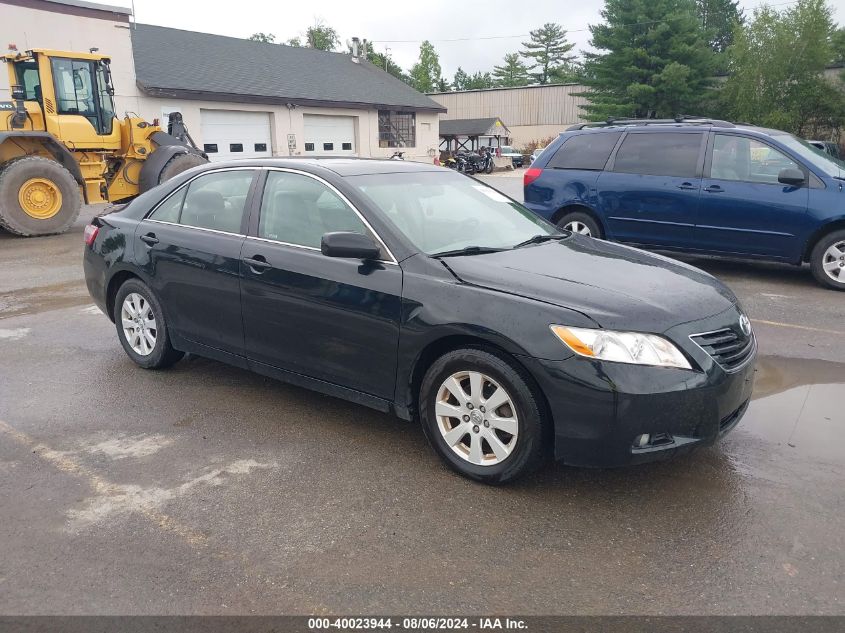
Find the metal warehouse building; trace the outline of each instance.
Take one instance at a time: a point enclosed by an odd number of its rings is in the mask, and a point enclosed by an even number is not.
[[[585,91],[586,87],[576,84],[556,84],[551,85],[436,93],[428,95],[448,110],[441,120],[494,118],[498,117],[510,132],[510,143],[518,147],[523,146],[533,140],[539,140],[556,136],[568,126],[582,121],[580,105],[587,103],[587,99],[576,95]]]
[[[445,107],[362,59],[349,55],[132,23],[130,9],[75,0],[0,0],[0,42],[16,45],[20,52],[37,47],[86,53],[92,47],[111,57],[117,115],[132,111],[150,121],[158,118],[165,126],[169,112],[180,111],[195,141],[214,161],[236,157],[334,155],[388,157],[400,148],[410,160],[432,161],[439,145],[438,117]],[[0,84],[0,100],[9,100],[6,78]]]

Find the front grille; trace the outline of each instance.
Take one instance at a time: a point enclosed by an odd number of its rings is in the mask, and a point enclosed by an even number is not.
[[[729,328],[724,328],[713,332],[691,335],[690,338],[706,352],[721,366],[728,371],[736,370],[744,364],[751,356],[754,350],[754,339],[753,334],[746,335],[740,331]]]

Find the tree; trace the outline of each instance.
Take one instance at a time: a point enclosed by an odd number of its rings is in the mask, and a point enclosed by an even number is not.
[[[733,119],[786,130],[802,136],[818,136],[837,131],[845,124],[845,99],[840,88],[824,77],[824,69],[834,56],[831,42],[834,31],[831,7],[822,0],[799,0],[797,4],[780,12],[766,6],[756,9],[750,22],[736,33],[735,42],[729,49],[729,74],[721,93],[723,107]]]
[[[271,33],[258,32],[251,35],[248,39],[254,41],[265,43],[275,43],[275,35]]]
[[[341,41],[335,29],[327,25],[320,20],[316,20],[314,24],[306,29],[305,36],[306,47],[327,51],[334,51]]]
[[[725,52],[733,42],[735,29],[743,24],[744,16],[737,0],[695,0],[697,14],[706,33],[707,40],[713,51],[720,54]]]
[[[840,28],[833,32],[831,39],[831,45],[833,53],[831,60],[833,62],[845,62],[845,28]]]
[[[439,62],[439,58],[433,46],[427,39],[421,43],[419,59],[410,70],[411,85],[420,92],[427,93],[435,91],[441,78],[441,67]]]
[[[524,49],[520,54],[533,62],[529,69],[537,71],[532,74],[539,84],[547,84],[550,80],[560,69],[572,63],[575,55],[568,55],[574,45],[566,40],[566,32],[560,25],[553,23],[546,23],[541,28],[529,31],[530,41],[521,43]]]
[[[452,88],[457,91],[461,91],[466,90],[469,82],[470,76],[459,66],[456,71],[453,80],[452,84]]]
[[[302,47],[302,45],[301,41],[299,37],[295,37],[288,39],[285,43],[285,45],[295,47]]]
[[[450,85],[447,79],[443,77],[438,79],[436,89],[437,92],[446,92],[450,91]]]
[[[694,113],[706,98],[715,66],[715,55],[706,40],[704,31],[695,12],[694,0],[606,0],[602,15],[604,23],[590,26],[591,45],[600,52],[586,53],[582,80],[591,90],[584,94],[591,102],[582,107],[593,120],[601,120],[611,117],[670,117],[680,113]]]
[[[392,58],[388,53],[381,53],[373,51],[369,46],[366,55],[367,60],[374,65],[397,78],[409,83],[409,77],[397,63]]]
[[[515,87],[528,85],[531,81],[526,65],[522,62],[518,53],[509,53],[504,56],[503,65],[494,67],[492,75],[497,86],[506,87]]]

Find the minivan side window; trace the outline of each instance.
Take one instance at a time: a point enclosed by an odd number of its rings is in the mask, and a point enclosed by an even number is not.
[[[317,179],[291,172],[272,171],[268,174],[261,206],[258,233],[258,237],[284,242],[289,244],[320,249],[322,237],[325,233],[343,231],[372,235],[355,211],[339,196],[326,185]]]
[[[625,173],[690,178],[696,177],[701,145],[704,135],[700,133],[628,133],[616,155],[613,171]]]
[[[195,179],[172,195],[153,212],[149,219],[232,233],[241,233],[241,228],[245,204],[254,174],[253,170],[233,170],[205,174]]]
[[[604,132],[600,133],[585,133],[569,138],[557,151],[546,166],[557,169],[596,170],[603,169],[622,132]]]
[[[711,164],[711,178],[716,179],[772,184],[778,184],[778,173],[785,168],[801,169],[799,165],[777,150],[764,143],[757,140],[739,136],[723,134],[715,134]]]

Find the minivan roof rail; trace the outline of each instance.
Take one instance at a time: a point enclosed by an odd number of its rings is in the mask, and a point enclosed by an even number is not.
[[[715,127],[731,128],[736,127],[733,123],[727,121],[691,115],[678,115],[671,119],[637,118],[609,118],[605,121],[599,122],[580,123],[568,127],[566,131],[582,130],[586,128],[634,125],[677,125],[681,124],[696,125],[709,125]]]

